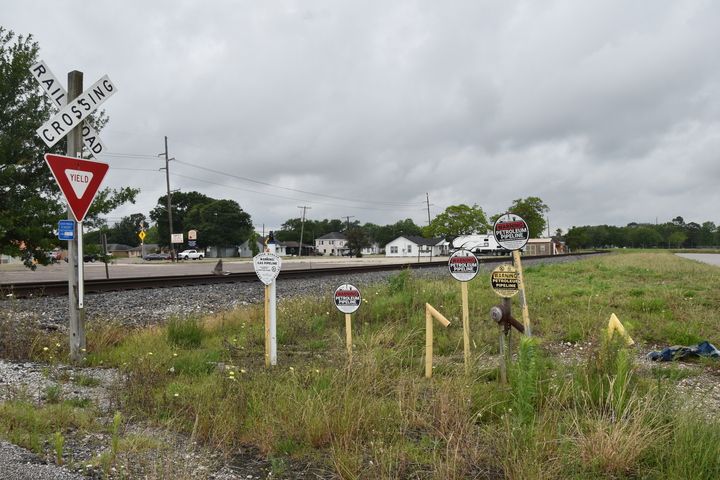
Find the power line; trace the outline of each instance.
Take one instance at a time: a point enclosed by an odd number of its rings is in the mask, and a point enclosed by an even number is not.
[[[225,176],[227,176],[241,180],[274,188],[277,188],[295,192],[338,200],[377,204],[391,206],[397,206],[412,207],[420,204],[424,204],[424,202],[407,203],[393,202],[383,202],[368,200],[361,200],[324,194],[320,193],[276,185],[266,182],[257,180],[247,177],[236,175],[230,173],[212,169],[204,166],[199,166],[186,162],[178,160],[176,162],[190,167],[195,168]]]

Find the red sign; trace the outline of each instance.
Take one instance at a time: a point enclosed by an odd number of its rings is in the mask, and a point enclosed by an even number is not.
[[[46,153],[45,159],[57,183],[65,197],[70,208],[77,221],[82,221],[85,217],[90,206],[94,199],[109,168],[107,163]]]

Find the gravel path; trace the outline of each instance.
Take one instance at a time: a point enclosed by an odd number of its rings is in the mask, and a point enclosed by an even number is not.
[[[127,325],[148,325],[162,323],[170,317],[215,313],[242,305],[261,302],[263,295],[263,285],[258,282],[104,293],[88,295],[86,299],[87,322],[110,320]],[[90,398],[104,417],[111,417],[113,405],[108,393],[117,379],[115,370],[53,366],[30,362],[14,363],[0,360],[0,403],[20,395],[36,403],[44,403],[49,386],[59,386],[63,398]],[[185,439],[167,432],[156,431],[151,434],[163,439],[163,443],[173,446],[161,455],[172,457],[152,460],[160,471],[182,473],[183,478],[246,479],[266,478],[271,469],[268,463],[252,452],[248,452],[241,464],[223,464],[220,459]],[[76,472],[54,465],[26,450],[5,442],[0,442],[0,479],[36,479],[41,480],[102,478],[102,471],[82,468]],[[15,318],[34,320],[48,329],[65,329],[67,322],[67,297],[43,297],[32,299],[7,299],[0,302],[0,307]],[[359,287],[384,282],[398,272],[375,272],[369,273],[308,279],[288,280],[278,283],[278,296],[280,300],[296,296],[317,296],[329,294],[341,283],[352,283]],[[109,439],[101,434],[93,434],[66,444],[67,454],[77,459],[92,458],[108,447]],[[414,270],[412,275],[422,278],[450,278],[445,267]],[[82,387],[75,384],[72,379],[79,375],[96,378],[98,385]],[[540,263],[565,263],[576,259],[565,257],[553,259],[525,260],[524,266]],[[497,265],[481,265],[481,269],[490,270]],[[146,427],[132,425],[127,428],[142,429]],[[307,474],[313,479],[319,476]]]

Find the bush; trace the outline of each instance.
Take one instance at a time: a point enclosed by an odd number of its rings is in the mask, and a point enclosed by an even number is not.
[[[203,327],[197,319],[173,319],[168,322],[167,329],[167,339],[170,344],[183,348],[198,348],[201,344],[205,334]]]

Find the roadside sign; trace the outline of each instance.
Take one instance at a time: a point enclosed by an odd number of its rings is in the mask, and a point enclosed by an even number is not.
[[[58,239],[70,241],[75,239],[75,222],[72,220],[60,220],[58,223]]]
[[[193,247],[193,248],[197,246],[197,241],[195,240],[188,240],[188,246]]]
[[[197,230],[196,230],[193,229],[188,231],[188,240],[197,240]]]
[[[281,265],[282,262],[280,257],[272,253],[268,253],[264,252],[257,255],[253,258],[253,263],[255,271],[259,279],[266,285],[271,285],[280,273]]]
[[[31,66],[30,71],[52,102],[58,109],[62,109],[67,104],[67,93],[65,89],[43,61],[41,61]],[[105,146],[101,140],[97,132],[92,126],[85,122],[82,127],[82,133],[83,141],[88,150],[95,156],[102,153],[105,149]]]
[[[448,261],[448,267],[451,275],[457,280],[463,282],[471,281],[477,274],[479,269],[479,263],[477,257],[468,250],[460,249],[451,255]]]
[[[502,297],[509,298],[517,294],[519,290],[519,284],[518,271],[511,265],[507,264],[496,267],[491,274],[491,285],[496,294]]]
[[[77,221],[82,221],[96,195],[109,167],[108,163],[52,154],[45,154],[45,159],[57,183],[65,197],[70,208]]]
[[[181,233],[177,234],[171,234],[171,243],[176,244],[174,243],[178,243],[180,244],[184,242],[184,235]]]
[[[138,234],[138,236],[143,243],[146,236],[146,232],[144,231],[140,231]]]
[[[359,290],[354,286],[350,284],[343,284],[336,289],[334,295],[334,302],[337,309],[341,312],[347,314],[351,314],[358,310],[362,300]]]
[[[498,218],[493,227],[493,233],[500,246],[510,251],[522,249],[528,241],[529,237],[529,229],[527,224],[520,216],[509,213]]]
[[[116,93],[117,89],[106,74],[99,80],[70,103],[66,105],[57,113],[36,130],[37,133],[50,148],[58,142],[74,128],[78,126],[85,118],[91,114],[110,97]]]

